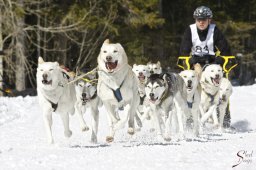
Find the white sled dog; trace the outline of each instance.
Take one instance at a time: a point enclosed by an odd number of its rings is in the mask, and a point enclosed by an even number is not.
[[[73,134],[69,127],[69,113],[72,114],[74,113],[74,106],[76,99],[75,92],[75,88],[74,84],[66,84],[69,82],[69,78],[65,71],[61,69],[57,62],[46,62],[39,56],[38,62],[37,75],[36,73],[37,83],[37,89],[39,104],[43,112],[43,117],[47,136],[49,144],[54,142],[52,132],[52,112],[59,113],[63,123],[64,127],[64,136],[69,137]]]
[[[224,131],[223,126],[223,122],[226,111],[227,106],[229,101],[229,99],[232,94],[232,85],[230,81],[226,78],[222,78],[220,86],[220,92],[219,90],[220,95],[220,99],[218,107],[217,111],[218,109],[219,113],[219,124],[221,131]]]
[[[159,61],[156,63],[148,62],[147,65],[150,75],[153,74],[161,74],[162,73],[162,69],[160,61]]]
[[[97,94],[97,81],[98,83],[97,76],[97,70],[95,69],[86,74],[87,75],[82,78],[78,79],[75,83],[76,99],[77,99],[75,105],[75,112],[78,117],[80,125],[82,131],[86,131],[90,129],[89,128],[86,123],[83,117],[83,115],[86,111],[86,109],[89,109],[91,113],[92,117],[92,123],[91,142],[93,143],[97,143],[97,137],[99,118],[99,112],[98,107],[102,107],[102,103],[99,98]],[[77,70],[77,77],[80,74]]]
[[[112,142],[114,139],[115,131],[119,129],[124,127],[128,119],[128,133],[132,135],[135,131],[134,130],[134,118],[136,110],[139,104],[139,98],[137,82],[135,75],[132,70],[132,69],[128,64],[128,60],[125,51],[122,46],[118,43],[114,44],[109,42],[108,38],[104,42],[101,48],[100,53],[98,57],[98,71],[99,77],[97,89],[98,95],[102,101],[108,113],[109,127],[109,134],[106,138],[106,142]],[[124,110],[123,114],[126,116],[122,119],[120,119],[118,110]]]
[[[187,91],[187,102],[190,113],[191,116],[192,114],[193,122],[193,132],[195,136],[198,136],[199,132],[199,116],[200,112],[199,107],[201,96],[201,91],[199,85],[199,77],[198,73],[194,70],[185,70],[181,72],[180,71],[180,75],[183,79],[185,83]]]
[[[146,65],[140,65],[134,64],[132,70],[135,74],[137,78],[138,83],[138,88],[140,99],[139,105],[137,110],[136,119],[137,123],[139,127],[142,127],[142,124],[143,123],[138,121],[143,121],[145,118],[149,119],[149,115],[143,113],[148,113],[147,108],[147,103],[145,99],[146,96],[145,91],[145,84],[147,81],[148,76],[149,78],[149,73],[148,66]],[[138,122],[141,123],[141,125],[138,124]],[[137,115],[139,116],[139,120],[138,119]]]
[[[162,140],[171,141],[171,126],[172,114],[175,113],[177,114],[179,130],[179,132],[182,138],[184,137],[184,125],[183,121],[185,114],[187,110],[186,95],[186,91],[183,79],[179,75],[174,73],[166,74],[161,75],[157,74],[153,74],[149,77],[145,87],[146,97],[149,103],[151,109],[150,116],[153,120],[155,124],[156,131],[158,140]],[[161,118],[164,118],[163,123],[164,121],[164,127],[162,127],[161,122]]]
[[[202,88],[201,98],[200,107],[200,111],[202,115],[201,119],[201,123],[204,124],[207,119],[211,116],[213,117],[214,125],[214,126],[218,126],[218,122],[216,110],[217,106],[219,103],[219,91],[221,82],[223,75],[223,71],[220,65],[216,64],[212,64],[205,67],[201,77],[200,84]]]

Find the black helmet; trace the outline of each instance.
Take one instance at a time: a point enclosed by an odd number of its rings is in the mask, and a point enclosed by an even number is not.
[[[197,8],[196,9],[193,14],[193,17],[196,19],[203,19],[212,18],[213,16],[212,11],[210,10],[211,9],[205,6],[201,6]]]

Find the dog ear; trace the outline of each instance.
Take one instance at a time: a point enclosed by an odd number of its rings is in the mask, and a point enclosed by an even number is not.
[[[138,64],[133,64],[133,67],[136,67],[137,65]]]
[[[38,64],[40,64],[44,63],[44,61],[42,57],[40,55],[38,59]]]
[[[150,60],[147,64],[148,65],[152,63]]]
[[[110,44],[110,40],[108,39],[107,38],[104,42],[104,44]]]
[[[157,66],[158,64],[161,68],[161,64],[159,60],[157,63]]]
[[[209,64],[208,64],[204,65],[204,67],[202,69],[202,71],[206,71],[205,70],[207,66],[208,68]]]
[[[55,65],[58,66],[59,66],[59,63],[58,62],[54,62]]]

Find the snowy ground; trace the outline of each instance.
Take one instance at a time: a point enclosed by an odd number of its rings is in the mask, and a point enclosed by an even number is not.
[[[53,133],[55,140],[55,145],[47,145],[42,118],[42,114],[37,101],[37,97],[24,97],[10,98],[4,97],[0,98],[0,170],[18,169],[21,170],[45,170],[52,169],[56,170],[63,169],[74,170],[72,169],[119,170],[123,169],[132,170],[136,169],[143,170],[153,169],[164,170],[179,170],[183,169],[206,170],[210,169],[219,170],[233,169],[238,170],[242,169],[255,170],[256,166],[256,85],[251,86],[234,87],[234,92],[231,98],[232,126],[237,129],[235,133],[227,133],[221,134],[215,131],[211,131],[201,135],[196,139],[190,139],[182,141],[173,141],[169,143],[159,143],[154,138],[154,134],[149,132],[147,125],[131,139],[126,133],[126,129],[122,130],[116,135],[114,143],[110,144],[105,143],[105,137],[107,133],[106,114],[103,108],[101,110],[99,130],[99,144],[89,144],[90,132],[80,132],[76,116],[71,116],[71,128],[73,132],[73,136],[69,139],[64,138],[61,121],[58,115],[54,115],[53,120]],[[242,162],[234,168],[231,167],[237,163]],[[87,113],[85,117],[90,119]]]

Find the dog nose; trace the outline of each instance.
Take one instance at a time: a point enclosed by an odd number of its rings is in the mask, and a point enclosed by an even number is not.
[[[106,59],[108,62],[112,60],[112,57],[111,56],[107,56]]]
[[[216,73],[215,78],[219,79],[217,78],[220,78],[220,76],[221,75],[217,74]]]
[[[149,95],[151,98],[154,97],[154,93],[150,93]]]
[[[46,74],[44,74],[42,75],[43,79],[47,79],[48,75]]]
[[[225,101],[226,99],[226,95],[222,95],[222,100]]]
[[[155,73],[151,70],[150,73],[151,74]]]
[[[188,85],[191,85],[192,84],[192,80],[188,80]]]
[[[144,74],[141,72],[139,72],[140,77],[142,75]]]
[[[82,98],[86,98],[86,93],[82,93]]]

